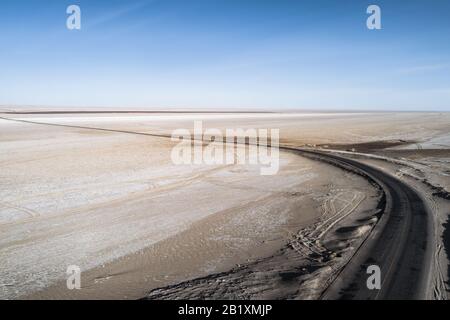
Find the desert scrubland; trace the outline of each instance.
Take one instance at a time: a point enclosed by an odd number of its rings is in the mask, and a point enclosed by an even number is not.
[[[2,109],[0,124],[0,298],[133,299],[145,297],[158,298],[318,298],[324,288],[345,264],[376,222],[381,193],[378,188],[358,174],[284,150],[280,150],[280,167],[277,175],[261,176],[258,165],[175,165],[169,156],[176,143],[167,138],[176,128],[192,129],[194,120],[201,120],[206,128],[275,128],[280,130],[280,145],[332,152],[359,159],[397,177],[420,191],[433,213],[434,239],[433,271],[430,286],[430,298],[447,298],[448,291],[450,245],[449,240],[450,136],[450,113],[205,113],[26,113],[24,109]],[[66,269],[70,264],[82,268],[82,290],[68,290],[66,286]]]

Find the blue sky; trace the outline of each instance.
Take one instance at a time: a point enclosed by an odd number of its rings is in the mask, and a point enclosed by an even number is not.
[[[230,107],[278,109],[292,108],[309,109],[415,110],[450,110],[450,0],[333,1],[325,0],[152,0],[83,0],[79,1],[53,0],[1,0],[0,8],[0,105],[104,106],[131,107],[225,108]],[[72,4],[80,5],[82,14],[82,30],[72,32],[66,28],[66,8]],[[369,4],[378,4],[382,11],[382,30],[367,30],[366,25],[366,10]]]

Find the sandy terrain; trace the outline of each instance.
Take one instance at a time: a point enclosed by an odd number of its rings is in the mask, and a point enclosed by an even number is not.
[[[374,154],[380,157],[364,160],[415,184],[432,204],[436,219],[436,265],[439,270],[434,280],[435,298],[445,298],[448,291],[448,223],[449,205],[444,196],[450,188],[448,166],[450,157],[448,145],[450,114],[381,114],[326,114],[115,114],[5,114],[0,116],[20,121],[0,120],[0,298],[141,298],[152,290],[150,298],[317,298],[326,283],[351,256],[352,252],[370,231],[380,198],[380,191],[359,175],[288,152],[281,152],[280,172],[273,176],[261,176],[257,167],[249,165],[174,166],[169,158],[173,144],[169,139],[132,133],[168,134],[175,128],[192,129],[193,120],[203,119],[205,127],[223,128],[279,128],[282,145],[316,147]],[[66,290],[66,267],[73,264],[82,267],[82,290]],[[344,236],[338,231],[361,220],[368,221]],[[182,283],[191,279],[189,291]],[[318,255],[311,260],[312,252]]]

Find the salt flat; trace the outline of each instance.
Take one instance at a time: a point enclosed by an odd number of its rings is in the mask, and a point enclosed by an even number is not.
[[[65,123],[120,122],[130,122],[143,121],[147,122],[160,121],[170,121],[168,122],[186,120],[190,121],[199,120],[217,120],[221,121],[231,119],[248,119],[252,120],[259,119],[270,119],[303,118],[342,117],[347,117],[351,115],[365,115],[365,113],[246,113],[241,113],[231,114],[227,113],[207,114],[198,113],[194,114],[186,113],[177,113],[169,115],[165,114],[154,114],[150,115],[140,114],[125,116],[111,113],[110,115],[106,114],[96,116],[91,115],[79,116],[67,116],[63,117],[56,115],[42,117],[34,115],[30,118],[34,121],[40,122]],[[27,120],[31,117],[21,117],[13,117],[18,120]]]
[[[224,128],[279,128],[282,144],[299,146],[310,144],[336,144],[398,139],[426,142],[448,137],[449,114],[309,114],[199,115],[102,115],[1,115],[20,122],[0,119],[0,298],[36,297],[41,298],[140,298],[150,289],[221,271],[272,253],[300,229],[310,226],[331,213],[334,207],[353,201],[358,211],[369,210],[376,201],[377,193],[364,179],[329,166],[282,151],[279,174],[272,176],[261,176],[257,167],[249,165],[175,166],[169,157],[174,143],[165,138],[137,135],[132,133],[169,134],[176,128],[192,129],[194,119],[204,120],[204,127]],[[83,271],[84,290],[70,291],[65,287],[67,265],[79,265]]]
[[[1,259],[0,272],[3,285],[0,292],[2,298],[16,298],[47,286],[65,277],[66,266],[74,264],[87,270],[152,245],[188,229],[196,222],[228,210],[235,210],[256,201],[262,203],[247,209],[258,215],[259,224],[249,224],[229,243],[235,247],[245,233],[250,246],[254,244],[262,229],[276,233],[293,218],[290,206],[299,199],[285,202],[277,198],[270,200],[273,195],[301,188],[305,192],[310,189],[304,184],[318,177],[316,170],[309,170],[312,165],[307,161],[295,164],[296,170],[292,167],[293,157],[287,154],[282,157],[280,174],[268,179],[260,176],[256,168],[247,166],[176,166],[171,163],[170,154],[173,144],[169,139],[50,126],[43,126],[17,122],[13,123],[3,121],[1,125],[0,162],[1,168],[0,255]],[[267,205],[274,201],[279,207],[276,220]],[[297,223],[313,218],[311,213],[294,216]],[[234,226],[242,222],[236,216]],[[212,270],[217,266],[207,266],[203,267]]]

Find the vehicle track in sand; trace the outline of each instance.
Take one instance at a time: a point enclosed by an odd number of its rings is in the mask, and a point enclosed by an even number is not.
[[[386,204],[379,220],[372,230],[370,234],[332,283],[325,291],[321,298],[328,299],[425,299],[430,297],[429,287],[430,283],[429,279],[433,254],[433,246],[431,214],[421,196],[412,188],[395,177],[374,167],[352,159],[318,151],[303,150],[298,152],[312,156],[324,161],[334,162],[338,165],[353,167],[382,187],[386,197]],[[366,270],[369,265],[378,265],[381,270],[382,285],[380,290],[369,290],[366,285],[367,277]]]

